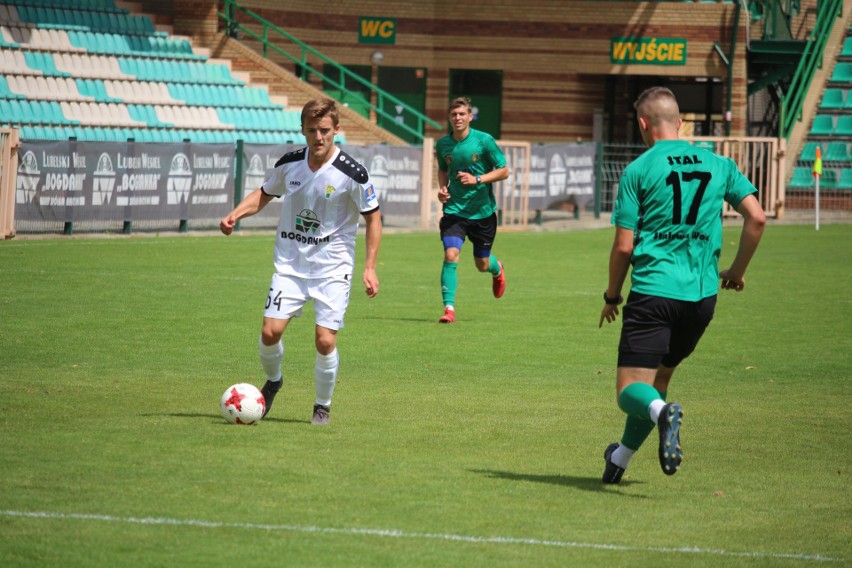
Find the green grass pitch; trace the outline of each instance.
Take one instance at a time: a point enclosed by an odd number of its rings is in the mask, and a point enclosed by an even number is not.
[[[338,337],[342,363],[329,428],[313,427],[313,311],[291,324],[286,337],[285,385],[268,417],[256,427],[230,426],[219,416],[218,399],[230,383],[264,381],[256,353],[262,307],[271,272],[272,235],[35,239],[0,242],[0,566],[652,566],[777,566],[852,564],[852,495],[851,484],[852,225],[770,226],[750,269],[744,293],[721,292],[716,316],[698,349],[676,374],[668,397],[684,406],[684,467],[672,478],[660,473],[653,433],[619,486],[602,486],[603,449],[620,436],[624,417],[614,403],[614,369],[620,322],[598,329],[612,230],[499,234],[494,251],[507,267],[508,290],[501,300],[491,298],[490,278],[475,271],[468,243],[461,253],[456,325],[439,326],[441,248],[437,234],[386,234],[380,254],[381,291],[372,301],[364,295],[358,270],[345,328]],[[733,257],[739,228],[725,229],[722,265]]]

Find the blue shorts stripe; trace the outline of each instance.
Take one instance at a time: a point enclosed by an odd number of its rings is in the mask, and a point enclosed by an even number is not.
[[[455,236],[444,236],[442,239],[445,250],[450,248],[454,248],[461,249],[465,239]]]

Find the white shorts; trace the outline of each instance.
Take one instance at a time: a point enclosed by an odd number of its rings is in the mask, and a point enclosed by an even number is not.
[[[344,317],[348,304],[351,286],[351,275],[307,279],[294,276],[284,275],[275,272],[272,277],[264,312],[264,317],[276,319],[288,319],[301,316],[302,307],[313,298],[316,324],[329,329],[338,330],[344,326]]]

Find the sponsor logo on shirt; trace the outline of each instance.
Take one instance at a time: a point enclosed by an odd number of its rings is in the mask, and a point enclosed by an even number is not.
[[[280,234],[280,238],[294,240],[300,243],[313,244],[319,245],[330,241],[330,236],[321,237],[305,236],[308,234],[315,234],[320,227],[321,223],[314,212],[308,209],[304,209],[296,216],[295,223],[296,232],[290,231],[291,232],[283,231]]]
[[[290,186],[300,186],[301,184],[302,183],[298,180],[290,180],[289,183]]]
[[[296,230],[302,233],[316,233],[321,224],[314,212],[308,209],[304,209],[297,214],[295,222]]]
[[[325,185],[325,197],[326,199],[330,198],[331,194],[335,192],[336,190],[333,186],[329,185]]]
[[[373,184],[371,184],[365,188],[365,197],[368,202],[370,202],[376,200],[377,198],[376,192],[374,187]]]

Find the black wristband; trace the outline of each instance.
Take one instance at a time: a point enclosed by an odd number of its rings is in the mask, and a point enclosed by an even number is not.
[[[603,297],[606,304],[613,305],[618,305],[622,303],[623,302],[623,298],[620,294],[617,298],[612,298],[608,297],[606,291],[603,292]]]

